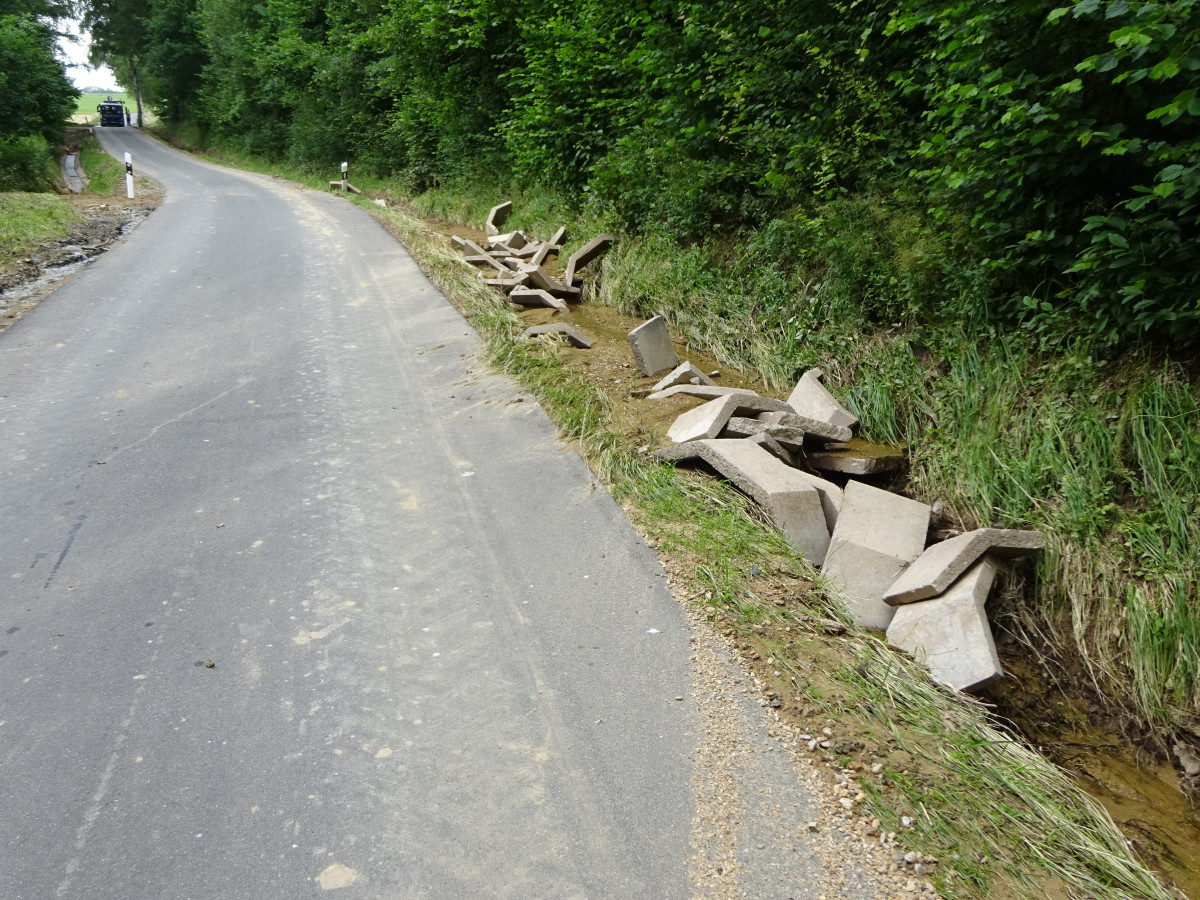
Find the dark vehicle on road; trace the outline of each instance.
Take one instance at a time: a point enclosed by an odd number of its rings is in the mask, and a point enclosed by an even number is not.
[[[101,126],[116,126],[123,127],[127,124],[123,100],[115,100],[110,97],[98,104],[97,109],[99,113]]]

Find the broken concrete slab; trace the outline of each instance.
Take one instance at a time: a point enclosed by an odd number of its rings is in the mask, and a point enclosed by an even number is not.
[[[531,307],[551,307],[565,312],[570,310],[564,300],[555,297],[545,290],[519,287],[512,290],[508,296],[511,301],[522,306]]]
[[[792,452],[803,445],[805,434],[802,430],[784,425],[771,423],[733,415],[725,425],[724,436],[732,438],[747,438],[760,435],[768,435],[774,440],[792,449]]]
[[[768,434],[762,433],[745,438],[748,442],[756,444],[787,465],[792,467],[792,453],[781,444]]]
[[[528,328],[525,333],[525,337],[533,337],[543,334],[562,334],[570,344],[581,349],[589,349],[593,346],[594,341],[575,328],[565,323],[551,323]]]
[[[852,435],[851,431],[843,426],[836,426],[820,420],[794,413],[790,407],[783,411],[772,411],[760,413],[756,418],[764,422],[783,425],[801,430],[816,440],[825,441],[848,441]]]
[[[527,275],[531,284],[540,289],[548,291],[554,295],[568,299],[578,299],[581,291],[577,288],[565,285],[552,277],[541,266],[530,263],[522,263],[519,271]]]
[[[655,453],[659,458],[672,461],[700,459],[715,469],[766,510],[790,544],[807,559],[815,563],[824,558],[830,540],[818,491],[802,479],[797,477],[799,473],[773,456],[759,445],[746,440],[700,440],[665,448]]]
[[[557,244],[549,243],[545,243],[540,246],[530,259],[530,263],[539,266],[543,264],[547,256],[552,252],[557,254],[561,249]]]
[[[788,401],[797,414],[808,417],[833,425],[852,429],[858,425],[859,419],[844,408],[822,383],[824,372],[817,367],[804,373],[789,396]]]
[[[675,386],[653,392],[646,398],[656,400],[665,399],[678,394],[684,394],[709,399],[734,393],[745,394],[755,394],[755,392],[749,389],[709,385],[693,385],[689,383]]]
[[[651,390],[657,392],[677,385],[686,384],[715,385],[713,380],[690,362],[685,361],[657,383]]]
[[[930,546],[907,568],[884,594],[884,601],[894,606],[916,602],[942,594],[959,576],[984,555],[988,553],[1006,558],[1035,553],[1045,548],[1045,536],[1038,531],[986,528],[968,532]]]
[[[511,272],[506,266],[477,244],[470,240],[462,239],[462,247],[470,252],[472,258],[489,267],[493,268],[506,276]]]
[[[811,467],[827,471],[856,475],[868,475],[896,471],[903,467],[907,458],[905,452],[897,448],[875,444],[859,439],[844,442],[830,443],[822,447],[806,452],[805,460]]]
[[[844,492],[842,488],[835,484],[810,473],[797,469],[796,474],[804,481],[816,490],[820,496],[828,530],[832,534],[836,527],[843,501]]]
[[[634,355],[637,366],[642,375],[650,377],[665,369],[672,369],[679,365],[679,359],[673,348],[665,320],[662,316],[656,316],[629,332],[628,339]]]
[[[679,416],[667,432],[667,436],[677,443],[694,440],[716,438],[732,417],[742,412],[751,412],[773,408],[773,404],[783,405],[783,401],[760,396],[756,394],[735,392],[717,398],[692,409]]]
[[[852,480],[846,486],[841,507],[822,571],[831,584],[840,590],[849,612],[860,627],[885,630],[892,619],[895,609],[883,602],[883,597],[903,570],[923,553],[931,512],[928,505]]]
[[[467,249],[468,241],[460,236],[455,234],[451,234],[450,239],[451,245],[461,250]]]
[[[523,232],[519,231],[514,231],[503,234],[491,236],[487,242],[490,248],[501,248],[512,251],[519,250],[527,244],[527,239]]]
[[[490,235],[496,235],[500,234],[500,229],[510,214],[512,209],[512,205],[511,201],[506,201],[492,208],[489,213],[485,223],[485,231]]]
[[[985,556],[938,597],[904,605],[898,608],[887,630],[888,643],[911,653],[919,660],[927,664],[934,679],[962,691],[980,688],[1003,674],[986,613],[985,604],[998,567],[995,557]]]
[[[500,288],[506,292],[514,288],[520,287],[524,285],[528,282],[528,276],[523,273],[518,273],[514,275],[507,270],[504,271],[512,277],[490,278],[483,278],[484,285]]]
[[[597,236],[591,240],[569,257],[565,271],[564,280],[567,284],[573,284],[576,271],[584,267],[594,259],[608,251],[614,239],[611,235],[605,233]]]

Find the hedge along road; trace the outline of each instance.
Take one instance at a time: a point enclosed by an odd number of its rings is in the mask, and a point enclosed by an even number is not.
[[[556,443],[551,422],[508,381],[478,371],[479,339],[379,225],[345,200],[195,161],[130,130],[107,130],[102,143],[164,183],[166,202],[130,236],[1,336],[0,578],[0,894],[7,898],[290,898],[345,886],[345,897],[666,897],[690,895],[685,863],[695,805],[690,784],[698,718],[688,695],[688,627],[654,557],[579,458]]]

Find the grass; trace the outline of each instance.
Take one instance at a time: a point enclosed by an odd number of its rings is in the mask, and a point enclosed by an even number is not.
[[[80,145],[80,160],[88,179],[86,193],[104,196],[112,194],[124,177],[125,171],[123,166],[103,149],[95,137],[86,137]]]
[[[26,255],[41,241],[67,235],[82,218],[69,201],[56,195],[44,193],[0,192],[0,266]]]

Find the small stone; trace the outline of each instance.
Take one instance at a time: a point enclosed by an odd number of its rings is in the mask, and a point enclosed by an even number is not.
[[[847,810],[852,810],[854,803],[852,799],[846,798],[841,798],[839,802],[843,808]]]
[[[818,823],[814,822],[809,822],[806,827],[809,833],[815,833],[819,831]]]
[[[210,669],[215,667],[215,662],[211,660],[207,660],[203,663],[205,667]]]
[[[914,851],[910,851],[904,854],[904,861],[908,864],[914,864],[920,860],[920,854]]]
[[[828,737],[833,737],[833,731],[827,727],[822,729],[822,734]]]
[[[709,373],[709,378],[715,378],[720,377],[721,373],[718,369],[713,371]]]
[[[904,890],[907,892],[912,893],[917,891],[917,886],[916,881],[910,880],[906,884]]]
[[[914,821],[911,817],[907,816],[902,816],[900,822],[900,823],[903,828],[907,828],[911,827]]]
[[[876,775],[882,772],[884,767],[882,763],[877,763],[872,765],[870,769],[871,773]]]

